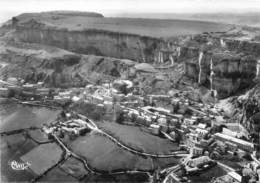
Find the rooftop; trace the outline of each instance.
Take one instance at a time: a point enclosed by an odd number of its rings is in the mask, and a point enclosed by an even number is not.
[[[220,133],[216,133],[215,136],[217,136],[231,141],[241,144],[252,147],[253,149],[254,145],[253,144],[244,140],[239,139],[231,136]]]

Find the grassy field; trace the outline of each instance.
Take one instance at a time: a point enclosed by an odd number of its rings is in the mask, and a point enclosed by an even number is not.
[[[80,137],[73,141],[69,144],[70,148],[76,153],[86,158],[91,166],[99,170],[109,171],[122,170],[153,170],[155,166],[160,165],[158,166],[164,167],[170,164],[176,165],[178,161],[176,158],[170,158],[163,160],[158,160],[154,161],[150,158],[146,158],[135,155],[119,147],[113,142],[109,140],[109,139],[98,134],[90,134],[84,137]]]
[[[12,108],[11,109],[6,111],[5,106],[6,105],[2,105],[0,108],[0,132],[15,130],[29,127],[34,126],[40,127],[43,123],[47,123],[52,121],[56,119],[57,115],[60,112],[57,110],[53,110],[45,108],[37,108],[19,105],[13,104]]]
[[[44,142],[49,141],[49,140],[46,134],[43,133],[45,132],[43,132],[39,129],[37,130],[32,130],[28,132],[31,137],[35,140],[40,142]]]
[[[74,178],[63,171],[58,167],[56,167],[53,169],[40,179],[39,182],[46,182],[44,183],[51,182],[57,182],[62,183],[60,182],[74,183],[78,182],[77,179]]]
[[[64,171],[69,173],[75,177],[81,177],[88,173],[86,169],[84,167],[83,163],[76,159],[72,157],[69,158],[60,166],[63,171],[64,169]]]
[[[178,150],[179,148],[177,145],[167,139],[163,139],[153,135],[147,132],[141,128],[139,127],[132,126],[122,125],[112,122],[108,122],[104,121],[104,122],[97,123],[102,129],[115,137],[125,144],[139,150],[146,152],[158,154],[164,154],[172,152]]]
[[[102,136],[94,134],[91,134],[86,136],[78,138],[74,141],[70,145],[74,152],[86,158],[92,166],[96,168],[96,169],[108,171],[127,169],[128,170],[136,169],[149,170],[152,168],[152,164],[151,159],[147,159],[141,158],[130,153],[124,150],[123,150],[114,143],[108,139]]]
[[[75,16],[70,16],[50,14],[48,15],[44,14],[35,14],[32,16],[28,14],[17,18],[22,21],[27,21],[32,18],[42,21],[49,25],[53,25],[59,27],[65,27],[71,30],[94,29],[104,30],[142,35],[156,37],[170,37],[179,35],[190,34],[196,34],[204,32],[219,31],[223,31],[227,30],[232,26],[225,24],[211,22],[180,20],[154,19],[128,18],[112,18],[108,17],[104,18],[97,17]]]
[[[128,174],[110,175],[91,175],[91,174],[86,177],[82,182],[105,182],[122,183],[127,183],[125,182],[132,183],[144,183],[149,182],[149,178],[147,174],[143,174],[139,173],[140,174]]]
[[[18,181],[27,182],[36,177],[36,176],[37,175],[30,171],[16,171],[11,168],[10,163],[10,162],[14,160],[18,162],[22,162],[22,160],[20,160],[20,157],[31,150],[37,146],[34,142],[30,140],[26,140],[21,134],[18,134],[14,135],[1,137],[0,141],[1,147],[0,151],[1,153],[1,161],[0,159],[1,165],[1,173],[0,171],[1,176],[1,180],[4,182],[16,182]]]
[[[60,159],[62,155],[62,150],[57,144],[53,143],[50,143],[46,144],[40,145],[21,157],[21,158],[24,162],[28,162],[31,164],[30,169],[34,171],[35,173],[39,175],[43,173],[48,169],[57,163]]]
[[[31,126],[41,126],[41,124],[46,123],[55,119],[57,115],[57,111],[50,110],[46,108],[35,108],[19,105],[12,103],[7,104],[2,104],[0,108],[0,132],[6,131],[15,130],[23,128],[27,128]],[[14,160],[21,162],[20,157],[29,152],[39,145],[30,140],[25,138],[21,133],[17,134],[8,136],[4,136],[0,138],[1,146],[1,168],[2,166],[1,172],[2,180],[11,181],[29,181],[36,176],[34,173],[29,170],[27,171],[14,171],[8,163]],[[30,135],[35,139],[41,141],[47,141],[46,137],[38,130],[35,131],[29,131]],[[38,153],[36,153],[34,158],[38,161]],[[44,153],[49,156],[50,151]]]

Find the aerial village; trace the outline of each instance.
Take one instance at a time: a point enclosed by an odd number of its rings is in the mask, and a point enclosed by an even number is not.
[[[227,123],[222,109],[215,105],[207,105],[195,101],[187,97],[187,93],[177,90],[166,95],[146,95],[138,84],[126,79],[119,79],[98,84],[88,84],[84,87],[80,88],[61,89],[53,88],[45,88],[44,82],[32,83],[24,83],[23,79],[15,78],[9,78],[5,81],[1,81],[0,95],[4,98],[10,98],[24,105],[55,107],[61,107],[62,111],[57,120],[50,124],[43,124],[42,131],[51,139],[56,139],[61,145],[67,138],[72,139],[82,136],[91,131],[102,131],[96,126],[94,121],[103,118],[121,124],[140,126],[145,127],[150,134],[168,139],[173,142],[179,144],[180,150],[180,155],[183,155],[177,167],[171,167],[157,172],[153,182],[189,182],[188,175],[197,175],[218,165],[225,169],[227,173],[219,178],[212,177],[211,182],[217,183],[224,182],[242,183],[259,181],[260,175],[260,162],[256,155],[256,149],[259,148],[259,141],[253,141],[248,132],[239,122],[233,123]],[[80,106],[89,114],[89,118],[77,113],[70,107],[68,107],[74,105]],[[142,64],[139,71],[144,74],[147,72],[153,72],[151,68],[143,69],[145,64]],[[142,154],[144,152],[138,152],[119,143],[118,145],[129,150],[130,152]],[[87,111],[87,106],[95,106],[95,114],[92,114],[93,111]],[[102,132],[112,140],[116,142],[117,140],[107,134]]]

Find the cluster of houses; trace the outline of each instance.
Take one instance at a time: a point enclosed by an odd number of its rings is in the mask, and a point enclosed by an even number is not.
[[[32,100],[44,99],[51,98],[51,97],[53,94],[54,90],[52,90],[49,88],[45,88],[43,82],[39,82],[34,84],[26,83],[21,79],[13,78],[8,78],[7,81],[2,81],[0,82],[1,86],[0,91],[0,96],[3,97],[13,97],[21,99]]]
[[[105,83],[99,86],[93,85],[88,85],[84,88],[72,88],[65,90],[58,89],[52,90],[48,88],[44,88],[44,83],[30,84],[20,84],[20,82],[14,79],[9,79],[7,87],[0,88],[0,96],[6,96],[10,95],[10,91],[13,91],[17,97],[25,96],[30,99],[45,98],[50,98],[54,101],[62,103],[69,101],[76,102],[80,101],[87,102],[97,105],[109,111],[115,110],[115,105],[119,106],[123,116],[122,123],[126,122],[141,126],[146,126],[151,134],[159,136],[163,135],[173,141],[182,143],[191,155],[183,162],[187,171],[194,172],[198,170],[202,170],[203,166],[215,165],[215,160],[223,159],[226,155],[237,156],[242,159],[245,155],[253,156],[255,149],[254,144],[250,141],[249,133],[242,125],[234,123],[221,123],[223,124],[214,123],[215,119],[208,111],[208,107],[198,103],[194,103],[183,97],[177,96],[175,97],[154,95],[146,96],[134,95],[134,86],[132,82],[127,80],[118,80],[113,83]],[[90,130],[86,122],[79,119],[72,119],[65,122],[61,122],[50,127],[42,127],[47,134],[58,133],[61,137],[65,134],[72,136],[76,136],[83,135]],[[244,173],[231,172],[226,175],[225,180],[228,176],[234,182],[243,182]],[[255,174],[259,173],[260,167],[260,162],[256,159],[249,164],[245,169],[252,170]],[[154,101],[171,101],[170,107],[165,108],[154,104]],[[216,131],[212,130],[217,126],[222,126]]]
[[[200,123],[196,125],[196,119],[191,119],[185,120],[184,125],[189,126],[189,133],[186,133],[186,143],[190,151],[190,156],[187,158],[185,166],[187,171],[193,171],[199,168],[194,166],[189,166],[189,162],[194,159],[200,160],[201,157],[209,157],[208,161],[210,165],[214,165],[213,161],[218,162],[219,159],[223,161],[225,165],[225,159],[235,166],[237,164],[243,164],[243,168],[239,168],[242,170],[231,171],[229,170],[227,174],[213,181],[213,182],[218,183],[228,183],[232,182],[237,183],[246,183],[250,182],[249,179],[253,182],[259,180],[260,174],[260,163],[254,156],[255,150],[254,143],[247,140],[249,133],[239,124],[231,123],[233,124],[226,123],[220,131],[216,133],[212,133],[212,127],[207,124]],[[202,159],[204,160],[197,164],[203,164],[205,158]],[[244,159],[249,156],[251,160]],[[232,160],[235,156],[239,159]],[[250,173],[245,174],[245,171]],[[213,156],[217,154],[220,156]]]
[[[212,115],[204,115],[208,113],[208,108],[202,105],[196,104],[192,104],[189,100],[176,97],[171,108],[165,108],[151,105],[154,99],[159,100],[171,100],[171,97],[159,96],[149,96],[150,103],[145,103],[143,97],[137,95],[133,95],[131,92],[127,94],[123,94],[120,90],[118,86],[114,88],[113,85],[108,84],[104,84],[101,86],[88,85],[80,91],[76,92],[72,90],[71,91],[59,92],[57,96],[53,96],[56,100],[61,98],[65,99],[69,99],[75,102],[80,100],[93,103],[107,109],[113,110],[116,103],[120,107],[123,113],[123,121],[147,127],[150,133],[158,136],[163,134],[167,138],[173,141],[176,141],[178,134],[181,134],[181,139],[180,143],[184,145],[186,149],[190,152],[190,156],[186,159],[184,164],[186,171],[190,174],[198,172],[216,165],[219,160],[223,160],[227,155],[236,156],[242,158],[247,154],[252,155],[255,149],[254,144],[249,141],[249,134],[245,128],[242,125],[233,123],[226,123],[220,124],[213,122],[215,120]],[[229,180],[241,182],[244,176],[242,173],[230,172],[224,177],[229,177]],[[61,127],[62,130],[76,135],[81,134],[80,127],[72,128],[69,123],[65,126]],[[177,105],[186,106],[186,109],[194,105],[194,108],[188,116],[184,113],[188,110],[180,110],[180,106]],[[259,164],[256,162],[257,166],[250,165],[247,169],[249,169],[256,173],[259,172]],[[221,130],[212,132],[212,129],[217,125],[222,125]],[[219,152],[218,149],[225,149],[225,152]],[[219,153],[219,157],[214,156]],[[253,164],[254,160],[250,163]]]
[[[254,162],[251,162],[247,164],[240,170],[236,171],[231,171],[224,175],[213,180],[214,183],[251,183],[258,183],[259,181],[260,169],[260,165]]]
[[[51,138],[53,133],[57,134],[60,138],[64,138],[65,134],[66,135],[71,138],[74,138],[81,135],[81,136],[91,131],[91,130],[88,125],[87,122],[81,119],[72,119],[64,122],[62,121],[58,121],[57,123],[46,126],[46,125],[42,128],[45,133],[46,134],[47,134],[49,138]]]

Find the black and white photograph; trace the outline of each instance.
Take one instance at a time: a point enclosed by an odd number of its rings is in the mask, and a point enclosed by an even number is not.
[[[0,183],[7,183],[237,183],[260,183],[260,0],[0,0]]]

